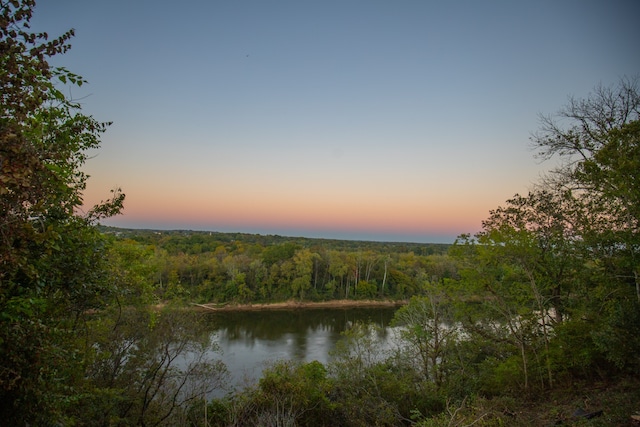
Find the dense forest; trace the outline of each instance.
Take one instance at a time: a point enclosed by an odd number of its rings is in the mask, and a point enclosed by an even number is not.
[[[81,168],[109,125],[82,113],[81,104],[65,95],[67,86],[82,85],[86,80],[64,68],[49,65],[50,58],[67,52],[73,30],[53,39],[28,27],[36,3],[32,0],[0,1],[0,347],[0,418],[4,425],[21,426],[219,426],[378,426],[630,425],[640,404],[640,94],[639,78],[622,78],[615,86],[598,86],[586,98],[573,98],[556,114],[540,117],[540,129],[531,138],[538,156],[562,161],[526,195],[516,195],[490,212],[477,235],[461,235],[453,245],[363,242],[183,231],[126,230],[100,226],[100,221],[121,212],[125,198],[119,188],[94,208],[82,210],[82,194],[88,178]],[[215,356],[217,350],[192,303],[235,304],[286,301],[337,300],[379,299],[404,301],[393,320],[400,333],[398,347],[384,352],[377,346],[373,324],[357,324],[344,334],[329,363],[277,361],[268,367],[256,384],[214,400],[208,397],[228,380],[226,368]]]
[[[300,301],[322,301],[338,299],[404,299],[420,293],[421,284],[426,280],[453,278],[456,274],[455,262],[445,255],[450,245],[330,240],[232,233],[181,231],[136,230],[101,227],[103,233],[112,236],[113,258],[122,272],[132,276],[147,288],[145,292],[159,302],[180,299],[185,301],[207,303],[259,303],[278,302],[293,299]]]

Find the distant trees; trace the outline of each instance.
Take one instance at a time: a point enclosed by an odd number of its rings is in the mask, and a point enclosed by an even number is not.
[[[408,298],[421,292],[419,283],[426,277],[439,280],[446,277],[455,277],[457,268],[453,260],[443,255],[449,245],[439,245],[438,254],[420,255],[382,250],[372,243],[370,249],[356,251],[332,249],[331,245],[319,248],[311,239],[305,246],[288,242],[263,245],[225,242],[224,237],[193,232],[196,236],[167,232],[158,235],[150,231],[118,232],[122,235],[113,241],[117,252],[124,256],[120,270],[143,273],[157,300],[182,300],[202,302],[268,302],[288,300],[373,299],[377,298],[400,299]],[[196,254],[181,242],[196,239],[199,249]]]

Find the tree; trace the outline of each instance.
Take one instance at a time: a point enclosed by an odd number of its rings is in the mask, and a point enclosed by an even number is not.
[[[228,425],[252,426],[256,425],[267,426],[332,426],[336,425],[335,415],[328,394],[331,388],[331,383],[327,376],[325,367],[317,361],[307,363],[287,361],[278,361],[267,366],[258,384],[253,388],[248,389],[235,399],[239,407],[234,410],[235,422],[227,422]]]
[[[426,283],[424,297],[412,297],[407,305],[399,309],[394,316],[393,324],[401,327],[400,337],[402,338],[403,350],[411,360],[416,360],[419,364],[418,370],[422,373],[425,380],[432,381],[438,389],[444,384],[449,353],[459,338],[458,328],[454,321],[451,303],[442,285],[437,283]]]
[[[73,29],[50,41],[46,33],[31,33],[29,26],[35,4],[33,0],[0,2],[0,266],[0,417],[8,424],[42,424],[64,419],[63,409],[73,391],[69,382],[79,361],[73,343],[73,330],[87,310],[101,305],[111,289],[105,278],[104,259],[105,243],[93,226],[99,219],[119,213],[125,195],[114,189],[112,198],[96,206],[83,216],[78,213],[87,178],[80,168],[87,159],[87,150],[99,147],[99,137],[108,125],[82,114],[78,103],[66,98],[57,84],[83,85],[84,79],[63,68],[51,68],[47,59],[69,50]]]
[[[182,425],[181,419],[191,406],[206,399],[208,393],[222,386],[227,377],[226,367],[212,356],[218,350],[198,314],[170,309],[159,311],[129,307],[119,311],[112,310],[90,320],[92,339],[85,376],[89,393],[82,394],[75,406],[77,424],[90,426],[123,425],[157,426],[162,425]]]
[[[349,426],[361,426],[376,425],[383,426],[400,424],[402,417],[398,409],[399,401],[406,399],[406,395],[399,393],[397,379],[411,387],[411,381],[401,375],[400,370],[394,372],[386,362],[389,352],[382,349],[376,335],[378,331],[375,325],[369,324],[355,323],[351,328],[344,332],[342,338],[331,353],[331,361],[328,368],[334,382],[332,393],[336,397],[338,405],[336,409],[344,420],[341,424]],[[395,387],[387,387],[388,381],[393,381]]]
[[[566,194],[573,202],[572,210],[580,215],[573,225],[583,244],[583,255],[590,273],[588,280],[583,281],[582,316],[588,318],[599,326],[591,329],[591,337],[607,358],[619,366],[636,367],[640,364],[638,353],[640,342],[634,332],[640,325],[640,187],[639,183],[640,149],[640,98],[639,77],[623,79],[614,87],[598,86],[588,98],[579,100],[570,97],[568,105],[554,116],[542,117],[542,129],[532,139],[543,159],[558,156],[565,161],[563,166],[555,171],[544,184],[552,190]]]
[[[541,130],[533,136],[533,141],[543,159],[558,155],[564,162],[526,196],[515,195],[507,204],[492,211],[475,238],[462,235],[453,251],[467,261],[461,271],[462,282],[467,286],[461,311],[467,318],[466,327],[473,333],[514,347],[519,354],[523,385],[530,386],[535,366],[542,386],[552,384],[554,371],[570,371],[578,366],[583,373],[590,371],[606,372],[614,368],[637,369],[640,342],[635,332],[640,326],[640,286],[638,282],[640,240],[639,217],[640,196],[637,183],[640,163],[639,132],[640,93],[635,80],[623,79],[616,88],[599,87],[587,100],[570,99],[569,104],[555,116],[543,116]],[[507,373],[509,361],[504,350],[498,368]],[[465,304],[474,298],[478,303]]]
[[[528,389],[531,382],[532,365],[537,366],[539,372],[546,366],[546,385],[551,385],[552,379],[549,355],[550,325],[550,308],[552,303],[559,305],[554,297],[559,285],[551,279],[555,278],[553,263],[545,259],[545,243],[536,232],[528,228],[531,224],[520,220],[513,222],[515,212],[505,213],[511,209],[500,208],[492,212],[491,218],[483,223],[483,230],[474,238],[460,238],[457,244],[474,247],[472,251],[464,255],[467,261],[461,272],[461,279],[466,293],[461,297],[458,315],[462,320],[468,333],[480,340],[488,339],[504,347],[497,359],[502,369],[512,363],[510,359],[517,357],[520,363],[523,388]],[[541,372],[538,376],[544,388],[545,380]],[[516,379],[520,372],[512,372],[511,377]],[[455,248],[454,253],[463,254],[462,250]],[[472,304],[466,303],[471,299],[478,300]],[[520,214],[519,209],[509,206]],[[543,366],[541,359],[547,361]],[[539,362],[533,365],[532,360]]]
[[[638,253],[640,241],[640,122],[636,120],[611,131],[602,147],[594,155],[577,166],[573,175],[588,191],[590,197],[594,199],[594,205],[604,209],[604,217],[607,221],[605,229],[598,230],[601,234],[610,235],[615,240],[619,240],[624,243],[620,252],[626,259],[624,269],[633,274],[638,302],[640,302],[640,254]]]
[[[306,293],[311,286],[311,284],[313,269],[314,254],[308,249],[299,249],[294,255],[293,260],[295,271],[295,276],[291,282],[292,290],[292,295],[299,298],[301,301],[305,299]]]
[[[346,298],[348,297],[348,283],[345,287],[345,278],[349,270],[349,266],[343,252],[335,250],[329,250],[329,272],[336,287],[334,290],[334,295]]]

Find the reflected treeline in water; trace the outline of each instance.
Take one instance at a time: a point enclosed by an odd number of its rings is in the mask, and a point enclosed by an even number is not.
[[[279,341],[293,334],[297,337],[304,337],[315,332],[324,332],[337,337],[354,323],[372,323],[380,327],[382,332],[390,323],[397,308],[382,308],[312,309],[248,311],[229,311],[207,314],[206,321],[211,331],[217,332],[217,338],[219,342],[230,341],[241,341],[249,345],[256,340]]]
[[[213,342],[217,343],[220,353],[210,353],[211,359],[221,359],[231,374],[231,387],[242,388],[260,378],[263,368],[276,360],[286,360],[308,362],[316,360],[325,365],[329,360],[329,355],[341,338],[343,332],[358,323],[374,323],[381,342],[387,341],[390,323],[397,309],[392,307],[329,309],[325,308],[311,309],[248,311],[228,311],[203,314],[203,320]]]

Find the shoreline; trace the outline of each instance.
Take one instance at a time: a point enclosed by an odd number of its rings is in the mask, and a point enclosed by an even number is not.
[[[222,305],[214,303],[199,304],[191,303],[193,308],[205,311],[223,312],[226,311],[257,311],[280,310],[316,309],[329,308],[333,309],[348,308],[373,307],[398,307],[406,304],[408,301],[372,300],[336,300],[316,302],[310,302],[290,300],[290,301],[271,303],[228,304]]]

